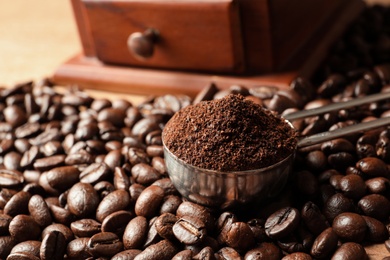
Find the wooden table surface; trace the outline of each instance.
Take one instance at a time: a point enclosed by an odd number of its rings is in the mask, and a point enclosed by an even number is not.
[[[38,80],[51,75],[59,65],[75,54],[81,52],[81,45],[79,40],[76,26],[71,8],[70,1],[66,0],[58,0],[54,1],[44,0],[36,0],[32,1],[20,0],[7,1],[3,0],[0,5],[0,86],[11,86],[20,82],[32,80]],[[87,90],[92,95],[97,97],[101,96],[112,98],[125,98],[136,104],[143,100],[143,96],[117,94],[108,92],[101,91]],[[390,256],[390,253],[385,249],[384,245],[375,245],[366,247],[371,259],[381,259],[386,256]],[[390,0],[367,0],[371,3],[390,4]]]

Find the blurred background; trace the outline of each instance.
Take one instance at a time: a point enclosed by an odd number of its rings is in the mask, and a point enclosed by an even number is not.
[[[8,1],[2,0],[0,3],[0,86],[11,86],[16,83],[29,80],[38,80],[51,75],[58,66],[72,56],[81,51],[81,45],[78,36],[77,28],[73,15],[70,0],[36,0],[32,1],[22,0],[16,0]],[[366,0],[371,4],[375,3],[390,4],[390,0]]]

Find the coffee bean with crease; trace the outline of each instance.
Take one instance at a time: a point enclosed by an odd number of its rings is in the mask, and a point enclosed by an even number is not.
[[[245,253],[244,259],[249,260],[261,259],[274,260],[278,260],[282,258],[283,256],[281,249],[274,244],[270,242],[264,242],[262,243],[261,243],[256,247],[250,250]]]
[[[316,258],[321,259],[326,259],[330,257],[336,249],[338,244],[338,237],[331,227],[329,227],[319,234],[315,240],[314,241],[310,251],[311,255]]]
[[[156,228],[157,233],[163,238],[172,241],[176,238],[173,232],[173,227],[178,220],[178,219],[174,214],[170,213],[165,213],[157,217],[157,218],[154,224]]]
[[[163,240],[155,244],[151,245],[146,248],[139,254],[133,259],[135,260],[171,260],[175,255],[178,251],[177,247],[171,242],[167,240]]]
[[[90,237],[97,233],[101,232],[101,223],[93,219],[89,219],[85,218],[83,219],[77,220],[73,222],[70,224],[70,228],[74,235],[78,237]]]
[[[172,230],[175,237],[182,243],[189,245],[197,244],[203,241],[207,233],[206,229],[205,224],[202,220],[193,216],[184,216],[177,220],[177,222],[172,226]]]
[[[301,217],[307,228],[315,235],[317,235],[324,231],[325,229],[329,228],[329,223],[326,219],[317,205],[312,202],[308,201],[310,202],[305,203],[301,211]]]
[[[64,235],[61,232],[57,231],[52,231],[48,233],[47,233],[45,237],[42,239],[42,243],[40,249],[40,258],[44,260],[59,260],[64,258],[64,254],[66,249],[66,244]]]
[[[129,222],[134,216],[134,213],[125,210],[121,210],[112,213],[105,218],[104,219],[101,225],[101,228],[102,232],[110,232],[115,233],[118,237],[122,237],[126,226]]]
[[[295,231],[299,224],[301,218],[298,210],[294,208],[289,207],[285,207],[277,211],[267,218],[265,225],[265,229],[266,233],[270,238],[275,239],[279,239],[284,237],[290,234]]]
[[[102,232],[94,235],[90,238],[87,244],[87,250],[92,256],[99,257],[111,257],[123,250],[123,244],[122,242],[116,234],[111,232]]]
[[[92,257],[92,255],[87,251],[88,245],[89,237],[82,237],[69,241],[66,248],[66,254],[69,258],[74,259],[87,259]]]

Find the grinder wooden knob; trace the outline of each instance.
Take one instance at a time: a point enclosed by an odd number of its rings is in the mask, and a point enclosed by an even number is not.
[[[153,56],[155,44],[157,42],[158,38],[158,31],[150,28],[141,33],[142,32],[135,32],[131,34],[128,38],[127,44],[130,51],[134,57],[140,60],[144,60]]]

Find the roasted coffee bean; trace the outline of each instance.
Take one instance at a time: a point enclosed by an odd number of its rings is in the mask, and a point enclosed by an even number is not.
[[[311,255],[316,258],[321,259],[326,259],[330,257],[336,249],[337,247],[338,241],[338,237],[336,233],[334,232],[332,228],[328,228],[326,229],[320,233],[314,241],[310,251]]]
[[[123,157],[121,151],[121,150],[117,149],[119,150],[114,150],[107,153],[104,159],[104,163],[111,169],[112,173],[116,167],[121,167],[123,159]]]
[[[367,260],[368,256],[363,246],[359,244],[352,242],[348,242],[343,244],[336,250],[331,259],[334,260],[342,259],[345,260],[355,260],[353,259]]]
[[[386,164],[380,159],[373,157],[369,157],[359,160],[356,164],[356,168],[361,171],[365,174],[371,177],[380,177],[378,176],[387,177],[388,175],[388,170]]]
[[[159,214],[161,215],[165,213],[172,213],[172,214],[176,213],[177,210],[179,206],[182,202],[182,200],[179,196],[173,195],[167,195],[169,196],[165,196],[161,205]]]
[[[0,154],[4,154],[10,150],[13,146],[14,145],[14,141],[11,139],[2,139],[0,142]]]
[[[136,256],[142,252],[141,250],[135,249],[130,249],[118,253],[111,258],[111,260],[133,260]]]
[[[153,157],[162,157],[164,156],[163,151],[163,146],[161,145],[150,145],[146,148],[146,152],[148,156]]]
[[[21,214],[27,214],[28,212],[28,204],[31,197],[30,193],[24,191],[20,191],[11,197],[4,207],[4,213],[11,216],[15,216]]]
[[[187,201],[183,201],[185,202],[181,203],[177,210],[176,215],[180,218],[184,216],[192,216],[196,218],[199,218],[205,225],[208,232],[210,233],[213,231],[214,227],[214,218],[206,207]]]
[[[123,244],[120,240],[116,234],[109,232],[102,232],[94,235],[90,238],[87,244],[87,251],[92,255],[96,257],[111,257],[113,256],[122,250],[123,250]]]
[[[278,239],[286,236],[293,232],[298,227],[300,220],[300,214],[298,210],[290,207],[286,207],[279,210],[272,214],[266,221],[265,226],[265,230],[267,234],[270,238]]]
[[[11,254],[7,256],[7,260],[40,260],[41,258],[37,256],[33,255],[29,253],[23,252],[18,252],[16,253],[11,253]]]
[[[132,165],[135,165],[141,163],[148,164],[150,161],[150,159],[148,155],[144,149],[136,147],[130,147],[128,150],[127,155],[129,160]]]
[[[161,187],[154,185],[153,185],[144,189],[139,196],[137,200],[134,208],[136,215],[141,216],[143,216],[147,218],[150,218],[156,215],[159,210],[164,197],[164,191]]]
[[[365,221],[361,215],[354,213],[346,212],[339,215],[335,217],[332,226],[333,230],[341,240],[351,242],[361,242],[364,238],[367,229],[367,225]]]
[[[51,205],[49,206],[51,214],[54,220],[54,222],[59,223],[66,225],[70,225],[71,222],[75,221],[76,217],[76,216],[71,213],[68,208],[64,208],[60,206],[55,205]]]
[[[1,189],[0,190],[0,207],[3,209],[8,201],[12,198],[13,195],[17,193],[17,191],[9,189],[3,188]]]
[[[366,239],[373,242],[378,243],[380,243],[386,240],[389,236],[389,234],[384,224],[378,220],[374,218],[366,216],[362,215],[364,216],[362,216],[365,221],[367,225]]]
[[[11,170],[21,170],[20,168],[21,156],[18,152],[14,151],[11,151],[6,154],[3,159],[3,164],[6,169]]]
[[[135,215],[129,211],[121,210],[112,213],[105,218],[104,219],[101,226],[101,230],[104,232],[110,232],[115,233],[118,237],[122,237],[126,226],[133,217]]]
[[[101,224],[95,220],[93,219],[81,219],[71,223],[70,226],[71,230],[75,236],[80,237],[90,237],[97,233],[101,233]]]
[[[306,226],[309,230],[311,232],[315,235],[319,234],[329,227],[329,224],[325,217],[321,212],[317,205],[311,202],[306,202],[301,211],[301,215],[302,219]]]
[[[312,260],[312,257],[310,255],[303,252],[296,252],[291,254],[290,254],[283,257],[282,260],[298,260],[296,259],[303,260]]]
[[[13,247],[10,253],[10,254],[21,253],[26,253],[39,258],[40,257],[40,253],[41,241],[35,240],[29,240],[17,244]]]
[[[355,210],[354,203],[353,205],[353,200],[346,197],[342,194],[340,193],[336,193],[327,200],[323,208],[323,213],[329,222],[330,223],[332,223],[334,218],[340,214],[344,212],[354,212]]]
[[[309,152],[306,157],[305,160],[307,166],[310,170],[317,171],[321,171],[325,169],[327,165],[327,158],[323,151],[318,150],[314,150],[316,151]]]
[[[42,237],[44,237],[49,233],[53,231],[58,231],[62,233],[64,235],[66,242],[67,243],[72,240],[73,240],[74,236],[73,232],[71,230],[69,227],[59,223],[53,223],[45,228],[42,232]]]
[[[42,239],[42,243],[40,249],[40,258],[43,259],[63,259],[66,248],[66,244],[64,235],[61,232],[57,231],[52,231],[48,233],[47,233],[45,237]]]
[[[66,253],[67,256],[71,259],[87,259],[93,256],[87,251],[88,245],[89,237],[80,237],[82,238],[77,238],[71,241],[67,244]]]
[[[245,260],[265,259],[272,260],[278,260],[282,258],[282,253],[281,249],[276,246],[275,244],[268,242],[263,242],[256,247],[252,249],[247,252],[246,253],[244,257]]]
[[[127,224],[123,236],[123,240],[124,248],[127,249],[136,249],[141,248],[142,244],[143,245],[147,235],[148,231],[148,222],[146,218],[142,216],[138,216],[134,218]]]
[[[252,247],[255,243],[254,235],[248,224],[243,222],[234,222],[231,226],[231,228],[227,231],[226,236],[226,242],[227,246],[231,247],[236,250],[242,252],[246,251],[247,250]]]
[[[161,157],[159,156],[155,156],[157,157],[153,157],[152,160],[151,164],[153,168],[157,170],[161,175],[167,175],[167,169],[165,164],[165,160]]]
[[[231,212],[223,212],[218,218],[216,222],[216,227],[219,233],[218,236],[218,242],[221,244],[225,244],[227,239],[227,232],[230,230],[233,223],[238,221],[238,219],[235,214],[234,214]]]
[[[159,236],[155,223],[157,219],[157,216],[149,220],[148,227],[148,231],[145,242],[143,246],[145,248],[151,245],[156,243],[161,240],[161,236]]]
[[[58,154],[62,153],[62,146],[60,142],[58,141],[51,141],[47,143],[39,148],[40,152],[44,155],[48,157],[55,155],[60,155]]]
[[[96,210],[100,202],[100,198],[96,191],[91,184],[79,182],[72,186],[67,196],[67,204],[70,212],[76,216],[81,218],[86,217],[93,214]]]
[[[23,174],[20,172],[16,170],[0,169],[0,187],[3,188],[11,188],[19,186],[24,183],[24,181]]]
[[[389,217],[390,213],[390,202],[385,196],[378,194],[371,194],[365,196],[359,200],[358,205],[358,206],[362,211],[365,215],[381,220],[387,219]]]
[[[207,233],[206,228],[204,222],[200,219],[193,216],[188,216],[188,215],[180,218],[172,227],[172,229],[173,233],[178,240],[183,243],[187,245],[190,245],[197,244],[203,241]]]
[[[56,167],[63,166],[65,162],[65,155],[53,155],[47,157],[36,159],[34,163],[33,162],[33,166],[36,170],[43,171],[47,171],[51,169]]]
[[[178,250],[174,244],[167,240],[163,240],[146,248],[139,254],[133,259],[135,260],[170,260],[176,254]]]
[[[194,256],[193,257],[194,260],[199,260],[203,259],[208,260],[216,260],[213,249],[210,247],[204,247],[199,253]]]
[[[333,140],[322,143],[321,148],[321,149],[324,153],[329,155],[330,154],[334,153],[343,152],[353,153],[355,150],[355,148],[353,144],[348,140],[344,138],[336,138],[338,139],[333,139]]]
[[[20,214],[20,215],[15,216],[11,221],[9,225],[9,232],[10,234],[15,240],[20,242],[28,240],[34,240],[38,238],[41,233],[41,230],[39,226],[33,219],[33,218],[27,215]]]
[[[334,153],[329,155],[328,157],[328,161],[331,166],[338,170],[344,170],[348,167],[353,165],[355,163],[355,159],[353,155],[351,153],[345,152],[337,152],[339,153]]]
[[[365,181],[368,193],[371,193],[384,195],[390,191],[390,182],[387,178],[381,177],[374,177],[376,178],[372,178]]]
[[[60,166],[62,167],[57,167],[50,170],[44,175],[41,175],[40,181],[40,183],[45,181],[41,179],[42,178],[46,178],[47,182],[51,188],[52,188],[59,191],[64,191],[68,189],[78,182],[79,178],[80,171],[75,167],[73,166]]]
[[[101,199],[105,197],[107,195],[115,190],[115,189],[114,185],[110,182],[106,181],[101,181],[94,185],[94,188],[98,193]]]
[[[215,253],[217,259],[223,260],[227,260],[242,259],[242,258],[238,252],[232,248],[228,247],[223,247]]]
[[[8,234],[9,225],[12,219],[12,217],[6,214],[0,214],[0,236],[2,236]]]
[[[12,249],[15,244],[15,240],[13,237],[9,236],[0,236],[0,257],[5,260],[10,253]]]
[[[96,219],[101,222],[103,221],[105,217],[106,217],[112,213],[117,211],[126,209],[129,206],[130,202],[130,196],[128,192],[123,190],[115,190],[104,197],[98,206],[96,212]]]
[[[27,116],[24,110],[20,107],[16,105],[11,105],[4,108],[3,113],[5,120],[8,123],[13,127],[15,128],[22,125],[22,124],[26,123],[27,119]]]
[[[65,164],[68,165],[74,165],[72,166],[81,165],[89,165],[93,163],[94,161],[94,156],[90,153],[85,150],[81,149],[82,150],[78,150],[76,153],[68,154],[65,159]]]
[[[39,226],[44,227],[49,226],[52,222],[52,218],[51,216],[49,207],[43,197],[39,195],[33,195],[30,199],[28,203],[28,210],[30,214],[30,215]]]
[[[128,190],[130,186],[130,182],[129,178],[126,174],[125,170],[124,169],[119,167],[115,167],[114,172],[114,176],[113,183],[115,188],[117,189]]]
[[[174,225],[178,220],[178,219],[174,214],[170,213],[165,213],[156,218],[154,224],[157,232],[162,238],[167,239],[171,241],[173,240],[175,236],[174,237],[173,229],[172,229]]]
[[[109,167],[108,166],[108,165],[103,162],[104,163],[93,163],[86,168],[80,173],[79,177],[81,182],[93,184],[99,183],[97,182],[107,179],[111,172]]]
[[[357,175],[351,174],[352,175],[348,175],[341,178],[339,184],[340,189],[346,197],[353,199],[359,199],[363,197],[365,195],[366,191],[366,186],[365,181],[361,177]]]
[[[156,130],[160,130],[160,128],[158,124],[153,120],[152,120],[149,118],[144,118],[142,119],[141,119],[134,124],[132,128],[132,133],[133,135],[138,137],[140,140],[144,140],[144,139],[148,133],[149,133]]]
[[[131,173],[136,182],[142,185],[147,185],[152,183],[158,179],[160,178],[160,173],[149,165],[144,163],[139,163],[135,165],[131,168]]]

